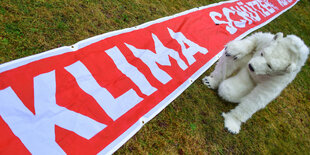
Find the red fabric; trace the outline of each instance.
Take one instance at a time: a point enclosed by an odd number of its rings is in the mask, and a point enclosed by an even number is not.
[[[277,0],[269,0],[269,2],[279,8],[276,12],[267,17],[260,16],[262,20],[251,24],[247,23],[245,28],[238,28],[237,33],[231,34],[226,30],[227,24],[222,24],[216,25],[209,15],[211,11],[222,13],[222,8],[227,7],[236,6],[240,1],[218,5],[184,15],[140,29],[134,31],[113,36],[89,45],[74,52],[70,52],[59,55],[46,58],[0,73],[0,90],[4,89],[11,86],[26,107],[35,114],[33,92],[33,77],[55,70],[56,72],[56,98],[57,104],[107,125],[106,128],[89,140],[83,138],[72,132],[57,126],[55,130],[57,142],[64,151],[69,154],[94,154],[98,153],[118,137],[161,101],[177,88],[199,69],[222,50],[225,44],[253,28],[257,27],[293,4],[296,0],[283,7],[279,4]],[[63,68],[70,65],[77,61],[81,61],[88,69],[100,85],[108,90],[115,98],[122,95],[130,89],[133,89],[144,100],[115,121],[111,119],[92,97],[85,93],[77,84],[73,76]],[[154,33],[165,46],[179,52],[180,57],[189,67],[184,71],[180,68],[174,59],[170,58],[172,66],[160,66],[160,68],[169,74],[173,79],[166,84],[163,84],[154,77],[147,65],[133,55],[124,43],[130,44],[140,49],[148,49],[154,52],[154,44],[151,33]],[[136,67],[147,79],[154,88],[158,90],[149,96],[144,95],[136,85],[118,69],[110,57],[104,51],[115,46],[117,46],[130,64]],[[0,154],[29,154],[29,152],[19,139],[12,132],[2,118],[0,120]],[[188,39],[205,48],[209,51],[206,55],[198,53],[194,56],[197,61],[190,66],[181,51],[181,47],[177,41],[171,38],[167,28],[171,29],[175,32],[182,32]],[[237,21],[242,18],[236,14],[229,16]],[[218,20],[226,20],[224,15]],[[254,0],[242,0],[243,3]]]

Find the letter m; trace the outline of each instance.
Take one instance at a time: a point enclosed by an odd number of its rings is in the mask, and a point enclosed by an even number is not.
[[[63,128],[74,132],[82,137],[89,139],[107,126],[80,114],[67,109],[56,104],[56,88],[55,71],[51,71],[34,77],[34,97],[35,115],[28,109],[25,106],[10,86],[0,91],[0,115],[9,126],[14,134],[19,138],[29,151],[33,154],[65,154],[61,147],[55,142],[55,124]]]

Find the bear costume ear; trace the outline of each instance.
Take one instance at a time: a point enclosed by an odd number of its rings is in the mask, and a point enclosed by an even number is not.
[[[286,70],[287,73],[290,73],[297,70],[297,65],[295,63],[291,63],[290,66],[289,64]]]
[[[274,37],[273,39],[276,40],[284,38],[283,37],[283,33],[282,32],[278,32]]]
[[[302,47],[303,47],[304,44],[301,40],[301,39],[296,36],[292,35],[288,35],[287,37],[289,40],[287,44],[288,46],[289,44],[289,50],[294,53],[299,55],[300,52]]]
[[[301,60],[303,55],[306,56],[306,58],[308,54],[303,54],[304,52],[304,47],[306,47],[301,39],[294,35],[288,35],[286,38],[288,39],[286,43],[287,47],[288,45],[289,52],[290,50],[292,54],[291,55],[292,60],[295,60],[292,62],[296,62],[295,63]]]
[[[285,38],[285,42],[284,42],[291,54],[291,64],[287,67],[287,71],[290,72],[298,70],[298,66],[299,66],[306,61],[307,57],[309,53],[309,49],[308,48],[300,38],[294,35],[289,35]]]

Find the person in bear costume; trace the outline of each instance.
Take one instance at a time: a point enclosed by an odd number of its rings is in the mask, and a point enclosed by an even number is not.
[[[237,134],[240,130],[241,124],[247,121],[254,113],[263,108],[280,94],[283,89],[293,80],[306,62],[309,52],[308,48],[300,38],[294,35],[289,35],[283,38],[283,33],[272,34],[258,32],[242,40],[235,40],[228,43],[225,48],[225,52],[216,65],[215,70],[210,75],[203,78],[203,83],[212,89],[218,89],[218,94],[225,100],[235,103],[239,103],[236,108],[227,113],[223,113],[224,121],[224,126],[232,133]]]

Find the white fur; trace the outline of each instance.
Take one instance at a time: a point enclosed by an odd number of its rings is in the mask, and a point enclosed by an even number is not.
[[[203,83],[213,89],[217,89],[220,96],[224,99],[230,102],[239,103],[236,108],[227,113],[223,113],[225,127],[231,132],[235,134],[239,133],[240,127],[242,122],[246,122],[255,112],[265,107],[270,102],[277,97],[280,93],[295,77],[305,63],[309,52],[308,48],[301,39],[294,35],[289,35],[284,38],[282,33],[278,33],[275,35],[268,33],[256,33],[242,40],[236,40],[227,44],[225,54],[220,59],[211,75],[203,78]]]

